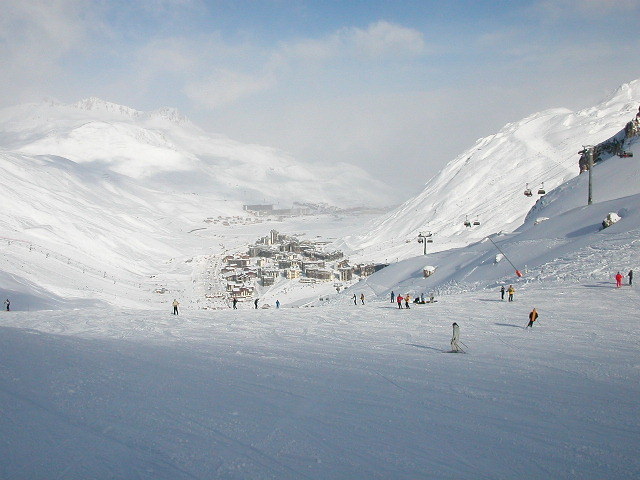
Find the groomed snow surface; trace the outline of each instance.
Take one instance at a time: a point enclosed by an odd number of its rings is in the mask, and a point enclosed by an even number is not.
[[[346,297],[321,308],[248,309],[199,312],[104,311],[3,312],[0,317],[0,392],[2,444],[1,479],[125,478],[130,479],[559,479],[637,478],[640,471],[638,452],[640,433],[640,372],[637,286],[616,289],[613,281],[577,283],[545,283],[519,286],[513,303],[500,301],[497,289],[441,297],[437,303],[402,310],[382,299],[356,306]],[[448,354],[452,321],[459,323],[467,354]],[[532,330],[525,330],[528,312],[535,306],[541,315]]]

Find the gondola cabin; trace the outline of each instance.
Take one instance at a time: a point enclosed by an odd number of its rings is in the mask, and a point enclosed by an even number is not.
[[[542,195],[546,194],[546,192],[544,188],[544,184],[543,182],[540,188],[537,193],[540,195]]]

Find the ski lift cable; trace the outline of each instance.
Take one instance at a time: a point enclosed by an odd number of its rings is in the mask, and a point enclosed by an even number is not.
[[[506,255],[491,238],[492,237],[487,237],[491,242],[498,250],[504,257],[508,262],[514,269],[516,272],[517,273],[519,272],[518,268],[514,265]]]

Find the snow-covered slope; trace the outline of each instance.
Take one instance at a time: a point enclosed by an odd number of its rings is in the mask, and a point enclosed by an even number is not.
[[[427,247],[431,252],[471,243],[489,234],[501,231],[509,232],[519,227],[538,198],[537,192],[542,186],[548,192],[579,174],[578,153],[584,145],[597,144],[624,129],[626,123],[634,117],[640,103],[640,79],[621,86],[610,98],[596,106],[575,113],[566,109],[553,109],[534,114],[520,121],[507,125],[497,134],[478,140],[474,146],[449,163],[443,170],[428,181],[422,193],[406,202],[380,221],[347,238],[341,247],[357,253],[364,258],[375,258],[380,261],[392,261],[418,254],[422,247],[416,243],[418,233],[425,230],[435,233],[435,242]],[[469,228],[464,226],[465,218],[472,222],[478,220],[480,225]],[[531,198],[523,195],[527,182],[534,194]]]
[[[609,283],[616,272],[640,268],[640,145],[640,138],[636,137],[627,148],[635,155],[630,158],[613,157],[594,166],[594,203],[587,206],[588,174],[583,174],[570,180],[549,194],[528,216],[525,222],[512,233],[492,235],[466,247],[415,257],[393,264],[368,278],[353,288],[385,296],[392,290],[414,296],[424,293],[455,293],[486,288],[497,288],[502,284],[522,284],[552,280],[594,283]],[[610,227],[602,230],[601,223],[610,211],[616,213],[623,219]],[[436,268],[435,274],[424,279],[422,269],[428,265]],[[515,276],[515,267],[525,273],[521,279]]]
[[[342,164],[306,165],[275,149],[257,145],[243,144],[223,136],[209,135],[174,110],[164,109],[147,113],[93,98],[70,105],[49,102],[21,105],[0,111],[0,149],[30,155],[57,155],[94,169],[122,174],[164,191],[212,193],[229,200],[247,203],[263,202],[289,204],[295,200],[341,206],[384,205],[389,201],[386,187],[355,166]]]

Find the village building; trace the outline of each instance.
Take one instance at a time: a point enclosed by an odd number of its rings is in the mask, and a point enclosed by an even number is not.
[[[313,278],[318,280],[327,281],[333,280],[333,271],[327,269],[317,268],[306,270],[306,274],[309,278]]]
[[[373,274],[376,270],[376,269],[375,265],[371,264],[359,264],[354,268],[354,272],[359,275],[362,276],[368,276]]]
[[[301,266],[304,273],[308,275],[307,271],[310,269],[314,269],[323,268],[325,267],[325,262],[321,261],[320,261],[307,260],[303,261]]]
[[[352,280],[353,276],[353,268],[352,268],[348,266],[344,266],[338,269],[340,281],[348,281]]]
[[[290,280],[300,278],[301,274],[301,270],[298,268],[290,268],[285,270],[285,277]]]
[[[243,205],[243,210],[259,216],[264,216],[272,214],[273,210],[273,204],[256,204],[252,205],[248,204],[249,205]]]

